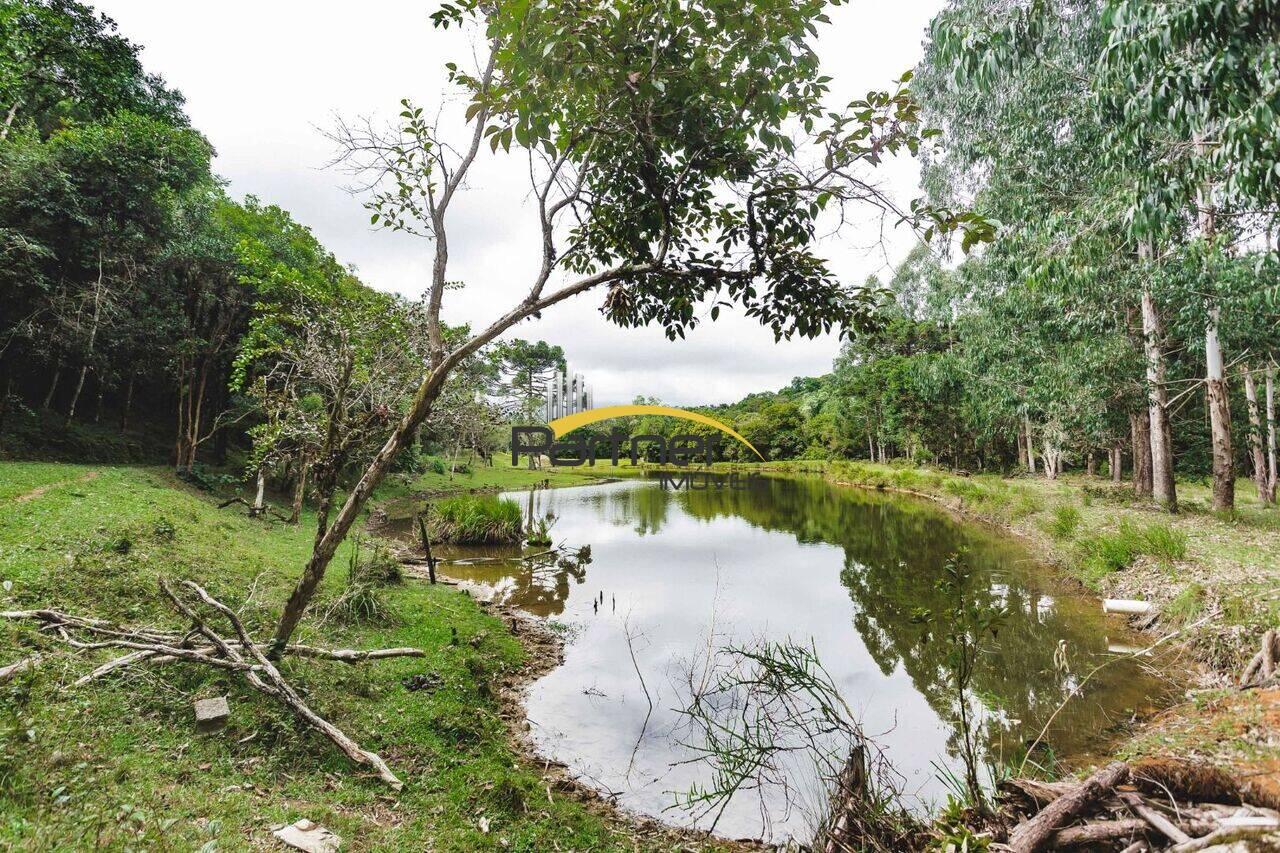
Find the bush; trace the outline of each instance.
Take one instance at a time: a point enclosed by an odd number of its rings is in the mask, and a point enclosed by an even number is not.
[[[520,542],[522,530],[521,510],[516,502],[487,495],[465,495],[442,500],[433,506],[431,514],[432,538],[437,541],[458,544],[513,543]]]
[[[1053,517],[1048,526],[1049,533],[1056,539],[1066,539],[1073,536],[1081,521],[1081,513],[1076,507],[1068,505],[1056,507]]]
[[[432,457],[429,464],[430,469],[434,474],[441,475],[446,474],[446,467],[442,459],[436,457]]]

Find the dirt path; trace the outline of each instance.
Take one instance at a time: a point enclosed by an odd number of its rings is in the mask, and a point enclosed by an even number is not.
[[[90,471],[78,478],[46,484],[33,489],[26,493],[16,496],[10,500],[14,503],[24,503],[39,498],[51,489],[69,484],[90,481],[97,478],[100,472],[96,471]]]

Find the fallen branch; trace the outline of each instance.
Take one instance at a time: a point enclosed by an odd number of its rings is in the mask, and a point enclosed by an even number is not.
[[[1010,837],[1009,848],[1016,853],[1033,853],[1045,849],[1056,831],[1068,824],[1093,804],[1107,795],[1117,786],[1128,779],[1129,767],[1122,762],[1115,762],[1096,772],[1073,790],[1057,798],[1034,817],[1016,827]]]
[[[39,664],[43,656],[37,653],[11,664],[0,668],[0,684],[5,683],[20,674],[33,668]]]
[[[140,662],[161,663],[182,660],[240,673],[251,687],[284,703],[305,723],[318,730],[354,762],[371,767],[382,780],[398,791],[404,786],[379,755],[363,749],[345,733],[313,711],[266,656],[268,644],[255,642],[237,614],[193,581],[184,581],[181,586],[230,624],[235,639],[223,637],[197,611],[197,606],[183,599],[163,577],[159,587],[174,609],[191,623],[186,632],[119,627],[108,622],[47,609],[0,612],[0,618],[38,621],[41,630],[54,633],[71,648],[84,651],[106,648],[124,649],[128,652],[102,664],[73,683],[76,688]],[[320,648],[294,644],[287,647],[285,653],[308,658],[340,661],[349,664],[398,657],[421,657],[425,653],[416,647],[367,650]],[[35,663],[39,655],[0,669],[0,682]],[[76,633],[89,637],[78,639]],[[195,646],[193,640],[204,640]]]

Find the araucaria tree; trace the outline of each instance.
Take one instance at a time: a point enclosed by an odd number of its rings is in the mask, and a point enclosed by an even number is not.
[[[769,0],[747,6],[701,0],[678,4],[652,2],[591,6],[569,1],[488,4],[464,0],[445,4],[431,16],[436,27],[475,26],[488,46],[482,67],[470,72],[450,63],[450,79],[470,100],[456,129],[419,106],[404,101],[400,128],[389,133],[343,125],[334,133],[346,162],[365,177],[373,223],[428,238],[435,252],[424,320],[428,345],[426,369],[409,405],[340,508],[318,531],[314,551],[281,615],[274,650],[284,649],[340,544],[371,493],[432,411],[451,372],[470,355],[522,320],[579,293],[601,291],[605,316],[624,327],[658,322],[672,338],[696,324],[696,308],[707,303],[713,320],[723,304],[733,304],[781,338],[857,328],[868,320],[871,304],[865,293],[841,284],[813,248],[818,220],[825,208],[867,204],[936,232],[963,231],[966,245],[991,233],[983,220],[918,203],[904,212],[869,181],[865,171],[899,150],[915,153],[927,138],[905,76],[894,91],[873,93],[834,112],[825,101],[830,91],[811,43],[825,18],[825,1]],[[463,341],[448,344],[440,314],[447,294],[451,213],[478,156],[527,157],[532,178],[532,225],[541,236],[541,259],[529,271],[526,296]]]

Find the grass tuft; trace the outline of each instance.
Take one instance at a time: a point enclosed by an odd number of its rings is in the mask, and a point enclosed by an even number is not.
[[[1048,525],[1048,531],[1055,539],[1068,539],[1074,535],[1082,520],[1080,511],[1076,507],[1069,505],[1063,505],[1055,508],[1053,516]]]
[[[457,544],[514,543],[520,541],[522,529],[522,515],[519,505],[514,501],[487,495],[464,495],[440,501],[432,506],[431,519],[433,540]]]

